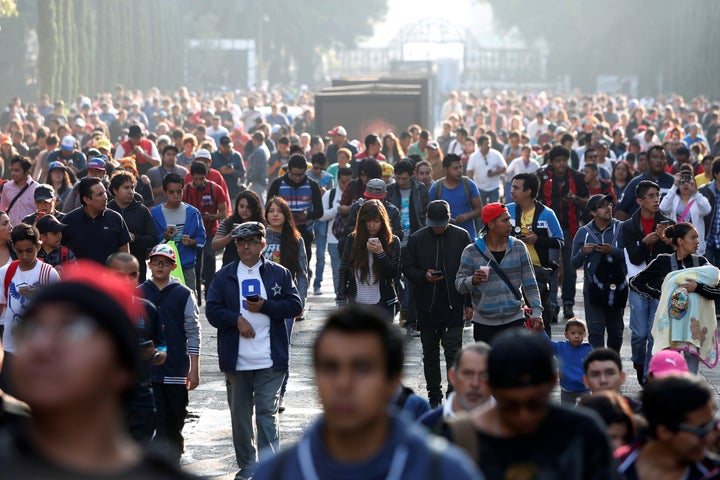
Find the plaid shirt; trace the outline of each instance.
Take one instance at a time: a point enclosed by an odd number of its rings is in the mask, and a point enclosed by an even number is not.
[[[713,193],[715,197],[715,203],[716,207],[715,215],[711,222],[710,232],[708,238],[708,246],[712,246],[720,249],[720,238],[717,237],[720,235],[720,208],[717,208],[720,204],[720,192],[717,183],[713,182],[712,186],[710,188]]]

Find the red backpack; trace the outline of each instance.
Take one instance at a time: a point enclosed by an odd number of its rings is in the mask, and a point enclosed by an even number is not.
[[[4,291],[6,302],[7,303],[8,294],[9,290],[9,286],[19,266],[20,260],[15,260],[10,263],[4,279]],[[50,277],[50,273],[53,267],[43,262],[40,258],[36,259],[41,263],[41,268],[39,278],[39,283],[41,286],[49,283]]]

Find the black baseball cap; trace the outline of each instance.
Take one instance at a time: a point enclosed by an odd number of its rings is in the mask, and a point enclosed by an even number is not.
[[[613,197],[610,195],[598,194],[591,196],[587,203],[587,211],[593,211],[600,207],[606,200],[613,202]]]
[[[39,184],[34,191],[34,201],[38,202],[39,201],[47,201],[51,200],[55,198],[55,193],[53,187],[49,185],[45,184]]]
[[[427,207],[426,220],[426,226],[439,228],[443,228],[448,225],[451,215],[449,205],[445,200],[434,200],[429,203]]]
[[[68,225],[59,222],[55,216],[49,214],[47,215],[43,215],[36,223],[36,228],[40,234],[45,234],[49,232],[60,232]]]

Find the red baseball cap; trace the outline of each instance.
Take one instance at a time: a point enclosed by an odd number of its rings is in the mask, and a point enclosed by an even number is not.
[[[486,225],[497,218],[502,214],[508,211],[504,204],[497,202],[493,202],[495,203],[490,203],[484,206],[482,210],[482,222]]]

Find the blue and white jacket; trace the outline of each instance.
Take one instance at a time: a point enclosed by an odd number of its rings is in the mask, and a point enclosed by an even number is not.
[[[290,273],[285,267],[261,257],[260,273],[268,298],[266,298],[260,312],[270,317],[270,346],[273,371],[284,371],[288,370],[289,354],[289,337],[285,324],[285,318],[292,318],[302,313],[303,305]],[[206,316],[210,324],[218,330],[217,343],[220,370],[224,372],[235,372],[238,357],[239,337],[237,322],[240,315],[240,305],[239,284],[237,274],[239,260],[225,266],[216,273],[208,291],[206,303]]]
[[[176,239],[176,244],[182,268],[191,268],[195,266],[196,256],[197,249],[203,249],[206,239],[206,233],[199,210],[189,204],[185,204],[187,207],[185,221],[181,235],[187,235],[198,242],[196,246],[186,246]],[[152,208],[151,212],[158,234],[158,241],[164,244],[165,240],[163,234],[167,225],[162,209],[163,203]]]

